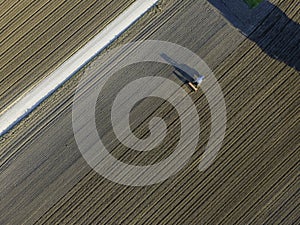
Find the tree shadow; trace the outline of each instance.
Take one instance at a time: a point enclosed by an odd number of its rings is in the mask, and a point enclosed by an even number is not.
[[[163,52],[160,56],[167,62],[173,66],[174,68],[175,69],[173,73],[175,74],[178,79],[184,83],[192,82],[199,77],[203,76],[201,75],[200,75],[198,71],[185,64],[181,64],[177,62],[164,53]]]
[[[284,62],[289,66],[295,69],[300,72],[300,24],[294,21],[290,18],[278,7],[268,1],[263,2],[257,7],[253,9],[249,9],[247,5],[243,1],[233,0],[208,0],[214,7],[218,9],[223,16],[236,28],[240,30],[245,36],[254,42],[267,54],[274,59]]]

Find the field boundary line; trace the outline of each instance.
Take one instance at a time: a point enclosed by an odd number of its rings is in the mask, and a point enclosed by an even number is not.
[[[96,56],[108,46],[122,34],[132,25],[154,6],[156,5],[159,0],[137,0],[123,12],[114,20],[110,23],[97,35],[87,43],[84,47],[80,49],[48,76],[20,98],[10,107],[3,112],[0,116],[0,136],[5,134],[30,113],[41,103],[60,87]]]

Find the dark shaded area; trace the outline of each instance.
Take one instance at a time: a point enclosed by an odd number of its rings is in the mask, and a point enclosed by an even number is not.
[[[164,60],[173,66],[175,70],[174,73],[183,83],[193,82],[196,79],[201,76],[198,71],[185,64],[181,64],[177,62],[164,53],[162,53],[161,56]],[[192,73],[195,76],[191,76]]]
[[[266,1],[254,9],[249,9],[247,5],[242,1],[232,0],[223,1],[221,0],[209,0],[210,3],[219,10],[224,17],[235,27],[251,40],[255,42],[264,52],[274,59],[284,62],[289,66],[295,69],[300,72],[300,24],[294,21],[290,18],[279,8],[271,3]]]

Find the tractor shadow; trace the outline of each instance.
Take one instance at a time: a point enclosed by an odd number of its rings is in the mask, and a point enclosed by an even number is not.
[[[193,82],[197,77],[201,76],[198,71],[185,64],[181,64],[177,62],[164,53],[163,52],[160,56],[169,64],[173,66],[174,68],[174,74],[179,80],[185,84],[186,84],[189,82]]]

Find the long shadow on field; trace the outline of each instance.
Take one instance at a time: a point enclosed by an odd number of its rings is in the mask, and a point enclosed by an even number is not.
[[[177,62],[164,53],[162,53],[161,56],[164,60],[173,66],[175,70],[174,73],[178,78],[180,80],[184,83],[186,83],[194,81],[196,78],[200,76],[200,75],[197,70],[196,70],[185,64],[181,64]],[[193,78],[190,74],[193,74],[194,76]]]
[[[241,0],[207,0],[215,7],[216,7],[229,22],[251,40],[255,42],[266,54],[273,58],[283,62],[299,71],[300,71],[300,24],[294,21],[290,18],[278,7],[267,1],[264,2],[254,9],[249,9],[247,5]],[[289,7],[300,7],[296,4]]]

